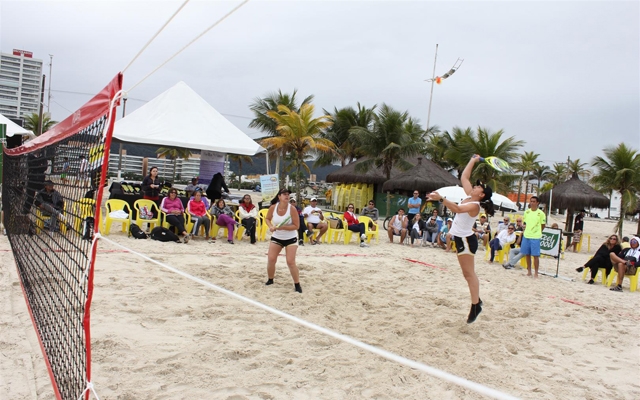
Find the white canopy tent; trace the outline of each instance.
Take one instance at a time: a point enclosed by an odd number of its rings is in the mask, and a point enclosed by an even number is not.
[[[36,138],[33,132],[29,130],[23,128],[6,117],[0,113],[0,124],[6,125],[6,137],[12,137],[15,135],[25,135],[31,138]]]
[[[124,142],[151,144],[167,147],[178,147],[190,149],[209,150],[218,152],[245,155],[253,155],[264,150],[261,146],[225,118],[185,83],[181,81],[146,104],[115,123],[113,137]]]

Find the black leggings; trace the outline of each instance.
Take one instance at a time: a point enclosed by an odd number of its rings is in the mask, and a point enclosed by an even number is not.
[[[605,277],[608,277],[612,270],[612,266],[610,262],[608,266],[599,266],[589,267],[591,270],[591,279],[594,281],[598,272],[599,268],[604,268],[606,269],[606,273]]]
[[[167,214],[166,219],[167,223],[169,223],[169,225],[174,226],[178,229],[178,234],[181,234],[186,231],[184,226],[185,224],[184,215],[180,214],[180,215]]]
[[[305,222],[304,217],[300,216],[299,217],[300,223],[298,231],[299,240],[304,240],[304,236],[306,229],[307,231],[307,226]]]
[[[251,243],[255,243],[256,241],[256,237],[255,233],[256,229],[256,219],[252,217],[248,217],[241,220],[242,227],[243,225],[249,234]]]
[[[348,229],[353,232],[357,232],[361,235],[365,234],[365,224],[363,223],[358,223],[360,224],[356,224],[350,225],[349,224]],[[361,237],[361,242],[365,241],[362,238]]]

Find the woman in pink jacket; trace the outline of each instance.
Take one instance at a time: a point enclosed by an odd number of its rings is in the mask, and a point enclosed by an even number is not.
[[[210,237],[209,234],[211,225],[211,221],[207,212],[207,204],[203,200],[201,191],[196,190],[192,199],[188,201],[187,208],[188,212],[194,222],[194,226],[191,234],[196,236],[201,225],[205,227],[205,240],[210,241]]]
[[[171,188],[168,193],[168,196],[163,199],[160,207],[161,211],[166,212],[166,221],[170,226],[175,226],[184,237],[184,243],[188,243],[190,237],[185,228],[184,211],[184,207],[181,200],[177,196],[177,189]]]

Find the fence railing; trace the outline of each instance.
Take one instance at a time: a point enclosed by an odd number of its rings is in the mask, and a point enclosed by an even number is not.
[[[199,175],[200,169],[200,159],[187,159],[189,160],[178,159],[176,162],[176,176],[183,180],[187,180]],[[157,167],[159,172],[159,177],[171,180],[173,177],[173,169],[174,167],[173,160],[153,158],[147,157],[147,168],[153,167]],[[143,174],[143,161],[144,157],[128,155],[123,155],[122,160],[121,174],[130,173],[141,175]],[[109,174],[113,176],[117,176],[119,159],[119,154],[115,153],[111,153],[109,159]]]

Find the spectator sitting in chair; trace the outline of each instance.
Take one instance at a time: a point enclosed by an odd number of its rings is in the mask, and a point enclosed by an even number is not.
[[[223,199],[219,199],[210,209],[210,214],[216,215],[216,219],[215,223],[219,226],[227,228],[228,236],[228,244],[234,244],[233,239],[233,235],[234,229],[237,225],[237,224],[234,218],[234,214],[230,207],[226,205],[225,201]]]
[[[495,238],[490,241],[490,258],[489,262],[493,263],[496,251],[502,250],[504,246],[508,244],[515,243],[516,238],[515,229],[515,225],[511,224],[507,228],[507,230],[503,230],[498,233]]]
[[[581,272],[586,268],[591,268],[591,279],[586,283],[593,284],[599,269],[604,267],[605,271],[605,277],[608,277],[613,267],[610,254],[617,254],[621,252],[622,248],[619,243],[618,236],[613,234],[601,245],[592,258],[587,261],[584,265],[577,268],[576,271]]]
[[[422,218],[419,213],[414,216],[410,233],[411,248],[412,246],[413,248],[415,239],[422,239],[422,245],[426,247],[426,238],[430,235],[427,231],[427,224]]]
[[[168,224],[177,228],[179,233],[183,235],[184,243],[189,243],[190,236],[185,228],[184,211],[184,207],[181,200],[177,196],[177,191],[175,188],[171,188],[168,192],[168,197],[163,198],[160,208],[166,215],[166,221]]]
[[[425,229],[426,231],[426,240],[423,241],[423,246],[426,246],[427,242],[430,242],[433,248],[437,245],[437,238],[439,231],[438,218],[438,211],[433,209],[433,213],[426,223]]]
[[[258,211],[257,206],[253,205],[251,196],[249,194],[245,194],[242,201],[239,206],[239,215],[241,224],[244,226],[246,232],[245,234],[250,237],[251,244],[256,244],[256,223],[258,215]]]
[[[353,203],[347,205],[347,210],[344,214],[344,218],[347,223],[347,229],[353,232],[359,233],[360,237],[360,247],[369,247],[365,242],[367,237],[365,233],[366,229],[365,224],[359,222],[354,212],[355,208]]]
[[[306,207],[303,211],[303,216],[307,223],[307,234],[312,245],[320,243],[321,238],[328,229],[328,225],[324,218],[323,214],[321,210],[317,205],[317,198],[313,197],[315,198],[311,198],[310,205]],[[314,229],[318,229],[320,233],[314,240]]]
[[[448,218],[446,224],[443,225],[438,236],[438,245],[443,248],[447,252],[452,251],[451,247],[451,243],[452,235],[448,232],[451,228],[453,220],[452,218]]]
[[[196,190],[192,199],[190,199],[187,205],[187,209],[194,223],[192,234],[197,236],[200,226],[205,226],[205,238],[208,242],[212,242],[209,235],[211,225],[211,221],[207,213],[207,203],[203,201],[202,194],[202,190]]]
[[[198,179],[199,178],[196,177],[192,178],[191,183],[185,187],[185,191],[187,192],[187,196],[192,196],[194,195],[196,190],[200,189],[198,185]]]
[[[632,237],[629,243],[630,247],[621,251],[617,256],[615,253],[610,253],[610,258],[612,263],[617,270],[617,285],[609,290],[614,291],[621,292],[623,279],[626,274],[634,274],[640,261],[640,239],[637,237]]]
[[[363,208],[361,212],[361,216],[365,216],[371,218],[372,221],[369,223],[369,227],[372,231],[376,231],[378,227],[377,225],[377,221],[379,217],[379,212],[377,208],[376,209],[374,200],[370,200],[368,203],[367,207]]]
[[[400,208],[395,216],[393,216],[389,223],[388,232],[390,243],[393,243],[393,236],[400,236],[401,238],[400,244],[403,245],[407,234],[408,220],[407,216],[404,215],[404,209]]]
[[[52,231],[59,231],[58,220],[64,222],[66,217],[62,214],[64,207],[64,200],[62,196],[54,187],[54,183],[50,180],[46,180],[44,183],[44,188],[36,193],[35,204],[42,212],[42,214],[50,217],[49,224],[49,229]]]
[[[496,235],[500,233],[502,231],[506,231],[508,228],[510,224],[510,218],[507,216],[505,216],[502,221],[499,222],[497,228]]]
[[[486,214],[482,213],[479,217],[479,221],[474,224],[473,230],[480,241],[481,240],[486,249],[488,244],[490,236],[490,226],[487,220]]]

